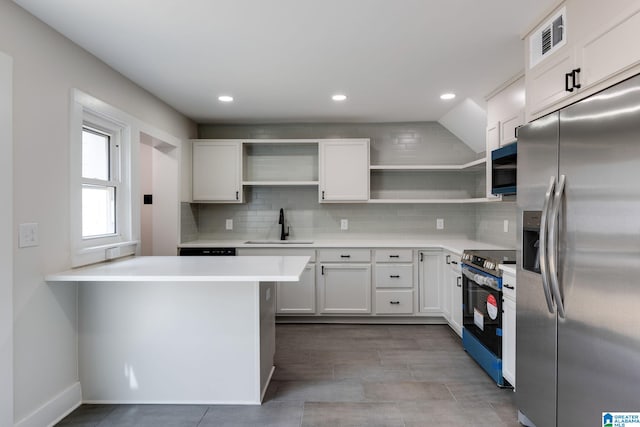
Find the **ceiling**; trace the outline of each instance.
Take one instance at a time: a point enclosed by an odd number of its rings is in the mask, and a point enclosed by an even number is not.
[[[483,106],[485,95],[523,69],[524,57],[521,33],[557,0],[175,0],[13,0],[19,5],[185,115],[200,123],[341,122],[436,121],[468,98]],[[455,92],[458,96],[452,101],[441,101],[438,96],[445,92]],[[330,100],[334,93],[345,93],[348,99],[340,103]],[[231,104],[217,101],[218,95],[231,95],[236,99]]]

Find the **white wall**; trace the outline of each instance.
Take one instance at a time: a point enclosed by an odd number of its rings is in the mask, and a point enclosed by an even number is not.
[[[48,285],[42,281],[45,274],[66,269],[70,267],[69,184],[69,107],[72,88],[80,89],[129,114],[182,140],[195,136],[195,124],[44,24],[10,1],[0,1],[0,49],[14,58],[14,92],[13,115],[14,149],[14,242],[18,223],[39,222],[40,245],[34,248],[14,249],[14,418],[21,426],[33,425],[57,414],[52,408],[63,408],[70,400],[64,401],[66,391],[78,382],[77,361],[77,322],[76,287],[69,285]]]
[[[0,201],[0,265],[0,426],[7,426],[13,424],[13,303],[13,234],[13,151],[12,128],[12,71],[13,65],[11,57],[0,52],[0,154]]]

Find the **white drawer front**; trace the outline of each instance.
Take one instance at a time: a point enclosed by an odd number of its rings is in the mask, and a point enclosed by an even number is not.
[[[371,258],[371,251],[368,249],[324,249],[318,251],[318,258],[320,262],[370,262]]]
[[[375,252],[375,258],[376,262],[413,262],[413,251],[410,249],[377,249]]]
[[[307,249],[298,249],[292,248],[286,249],[282,249],[274,248],[276,249],[264,248],[241,248],[237,249],[237,256],[309,256],[312,263],[316,261],[316,251]]]
[[[502,283],[503,296],[510,298],[515,301],[516,299],[516,278],[510,274],[504,273],[503,272]]]
[[[376,290],[376,314],[409,314],[413,313],[413,290]]]
[[[376,287],[380,288],[389,287],[413,287],[413,265],[385,264],[381,265],[377,264],[375,268]]]

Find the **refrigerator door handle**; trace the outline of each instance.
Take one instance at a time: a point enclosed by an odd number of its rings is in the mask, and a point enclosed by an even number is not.
[[[554,310],[550,284],[549,272],[547,262],[547,222],[551,198],[554,192],[556,180],[556,176],[552,176],[545,196],[543,207],[541,215],[539,244],[540,260],[540,268],[544,294],[548,309],[550,313],[554,314]]]
[[[565,175],[561,175],[556,189],[550,217],[549,232],[549,271],[551,279],[552,290],[555,298],[558,314],[561,318],[565,318],[565,311],[559,284],[557,260],[558,256],[557,227],[560,208],[564,191],[566,177]]]

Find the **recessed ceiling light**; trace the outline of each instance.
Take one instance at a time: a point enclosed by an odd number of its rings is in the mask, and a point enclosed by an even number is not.
[[[231,102],[235,99],[231,96],[226,95],[222,95],[218,97],[218,100],[222,102]]]
[[[450,100],[455,98],[457,96],[453,93],[445,93],[440,96],[440,99],[445,100]]]
[[[332,99],[335,101],[343,101],[347,99],[347,96],[343,94],[336,94],[332,96]]]

